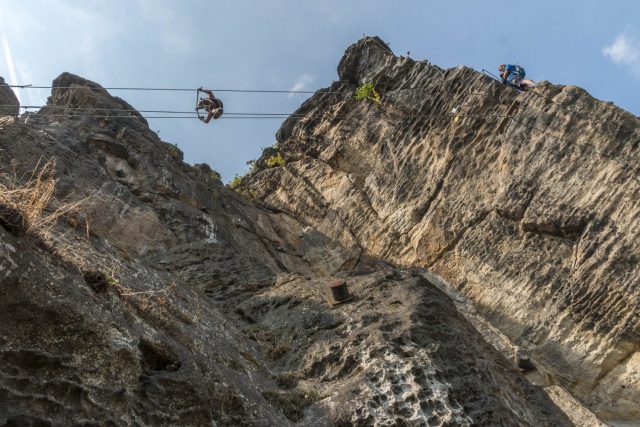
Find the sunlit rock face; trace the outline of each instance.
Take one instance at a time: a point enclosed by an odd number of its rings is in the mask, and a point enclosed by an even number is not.
[[[496,352],[456,310],[447,296],[426,279],[422,270],[404,270],[364,253],[362,247],[330,237],[326,229],[306,224],[291,213],[266,207],[258,200],[251,201],[223,186],[216,172],[206,165],[187,166],[176,146],[161,141],[132,107],[94,83],[64,72],[56,81],[47,105],[37,113],[24,115],[0,130],[0,184],[0,384],[0,424],[9,425],[347,425],[395,424],[466,425],[485,423],[508,425],[569,425],[569,421],[540,388],[529,384],[512,363]],[[327,303],[328,286],[338,275],[348,282],[350,299],[333,307]],[[44,226],[33,218],[33,208],[52,184],[55,190],[38,219],[65,211]],[[23,198],[7,197],[16,188],[30,189]]]
[[[432,64],[394,55],[379,38],[365,38],[348,48],[338,67],[339,81],[312,96],[280,127],[277,149],[285,159],[285,166],[261,170],[245,180],[246,187],[267,206],[290,214],[351,249],[398,265],[429,268],[443,277],[474,303],[479,313],[517,346],[528,350],[548,384],[560,384],[606,420],[640,422],[640,311],[638,305],[640,294],[640,179],[640,119],[612,104],[596,100],[580,88],[540,82],[535,90],[521,93],[471,69],[462,66],[444,70]],[[372,82],[382,101],[355,100],[356,88]]]

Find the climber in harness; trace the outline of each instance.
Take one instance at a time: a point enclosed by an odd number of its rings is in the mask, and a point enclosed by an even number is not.
[[[218,119],[223,113],[223,104],[221,100],[215,97],[213,91],[200,87],[197,91],[197,101],[195,109],[199,119],[205,123],[209,123],[210,119]],[[200,98],[199,95],[201,91],[209,96],[206,98]],[[204,110],[207,114],[205,118],[203,114],[202,115],[200,110]]]
[[[503,83],[508,84],[517,88],[521,90],[527,90],[535,87],[535,83],[531,80],[524,78],[526,74],[525,69],[518,65],[506,64],[501,64],[498,68]]]

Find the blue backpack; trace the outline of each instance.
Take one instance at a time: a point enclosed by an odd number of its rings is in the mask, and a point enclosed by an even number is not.
[[[515,70],[515,73],[519,74],[520,76],[524,78],[526,74],[526,72],[524,68],[518,65],[516,65],[514,66]]]

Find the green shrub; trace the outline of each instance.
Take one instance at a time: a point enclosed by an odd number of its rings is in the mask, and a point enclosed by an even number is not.
[[[235,189],[239,187],[240,186],[242,181],[242,177],[237,174],[233,177],[233,178],[228,184],[231,189]]]
[[[117,286],[120,284],[119,280],[111,276],[107,276],[106,279],[106,283],[110,286]]]
[[[381,104],[381,99],[379,93],[375,89],[373,83],[364,83],[356,89],[356,93],[355,98],[357,101],[361,101],[367,99],[377,104]]]
[[[266,165],[270,168],[281,166],[285,165],[285,161],[282,157],[280,153],[276,155],[272,156],[266,161]]]
[[[167,142],[167,148],[168,150],[170,155],[174,158],[178,160],[182,160],[183,158],[183,154],[181,150],[179,149],[177,144],[168,144]]]

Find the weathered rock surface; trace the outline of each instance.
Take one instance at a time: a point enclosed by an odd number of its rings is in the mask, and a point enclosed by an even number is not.
[[[11,88],[6,84],[4,78],[0,77],[0,116],[17,116],[19,112],[19,108],[20,104],[15,94]]]
[[[255,353],[253,347],[224,317],[188,289],[173,285],[172,278],[135,263],[129,265],[105,251],[98,252],[88,243],[65,242],[85,255],[66,261],[31,242],[15,238],[0,229],[0,244],[7,256],[3,260],[0,342],[0,424],[5,425],[206,425],[212,420],[233,425],[247,424],[284,425],[287,420],[264,399],[260,390],[274,383],[265,373],[237,355]],[[91,271],[97,274],[105,270],[81,270],[73,261],[92,256],[90,268],[105,263],[117,270],[116,279],[108,274],[85,280]],[[98,288],[99,280],[106,282]]]
[[[466,67],[443,70],[428,63],[394,56],[379,38],[365,38],[348,49],[338,68],[340,78],[327,93],[319,91],[285,122],[277,135],[279,151],[286,161],[284,166],[261,171],[245,179],[242,184],[269,207],[286,212],[348,247],[399,265],[428,267],[441,275],[474,302],[480,313],[518,346],[526,349],[551,384],[560,384],[605,419],[640,423],[640,245],[640,181],[637,176],[640,157],[640,119],[614,105],[596,100],[580,88],[540,83],[534,92],[520,93]],[[357,85],[372,81],[382,97],[382,104],[353,100]]]
[[[3,183],[28,177],[42,159],[56,159],[56,207],[70,201],[82,201],[80,208],[61,218],[51,229],[15,229],[0,225],[0,425],[288,425],[296,422],[302,425],[571,425],[569,420],[538,387],[529,384],[511,363],[492,349],[458,312],[447,297],[415,271],[390,269],[388,262],[364,254],[361,245],[329,235],[329,223],[312,226],[281,210],[266,209],[223,187],[217,176],[207,165],[186,166],[177,147],[160,140],[138,113],[94,83],[67,73],[56,79],[47,107],[0,129],[0,166],[12,165],[15,175],[0,177]],[[323,288],[338,275],[347,278],[356,301],[330,309]]]
[[[355,300],[327,311],[327,280],[310,280],[294,276],[282,277],[273,287],[235,304],[235,311],[250,324],[244,329],[254,334],[256,341],[265,343],[274,361],[271,368],[292,389],[267,395],[281,404],[286,412],[291,396],[311,394],[316,401],[306,410],[312,425],[456,425],[555,425],[570,424],[559,410],[548,404],[530,405],[532,401],[545,402],[547,397],[542,390],[529,384],[508,361],[502,359],[455,309],[448,297],[416,271],[387,270],[378,273],[348,278],[349,290]],[[285,344],[288,351],[280,353],[271,346],[269,339]]]

